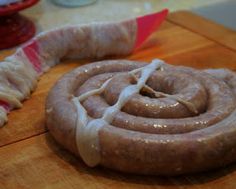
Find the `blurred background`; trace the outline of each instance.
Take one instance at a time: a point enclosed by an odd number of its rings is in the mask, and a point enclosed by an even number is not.
[[[160,10],[167,7],[170,11],[185,10],[190,10],[196,13],[213,20],[217,22],[233,29],[236,29],[236,0],[135,0],[98,0],[93,4],[85,6],[70,8],[56,5],[56,4],[51,2],[55,0],[42,0],[34,6],[21,12],[24,15],[33,20],[37,27],[37,32],[42,31],[54,28],[63,25],[83,23],[98,21],[110,21],[119,20],[144,14]]]
[[[0,49],[7,49],[15,46],[27,41],[37,33],[66,25],[71,25],[101,21],[116,21],[139,16],[150,13],[156,12],[161,10],[167,8],[172,12],[180,10],[189,10],[204,17],[233,30],[236,30],[236,0],[0,0]]]

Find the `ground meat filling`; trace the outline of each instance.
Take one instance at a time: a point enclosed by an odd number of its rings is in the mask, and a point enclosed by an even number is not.
[[[173,66],[163,63],[149,74],[141,88],[134,93],[130,93],[130,97],[115,111],[111,107],[117,106],[124,92],[128,88],[137,87],[145,76],[142,71],[147,64],[131,61],[119,60],[117,61],[104,61],[83,66],[62,77],[50,92],[47,101],[46,107],[48,111],[47,116],[47,124],[55,139],[69,150],[78,155],[90,166],[100,165],[120,171],[144,174],[167,175],[175,175],[202,171],[226,165],[236,160],[236,99],[235,88],[236,74],[227,70],[197,70],[190,68]],[[79,123],[84,121],[77,118],[83,114],[87,117],[84,127],[77,129]],[[77,102],[82,111],[78,111],[78,107],[73,103]]]

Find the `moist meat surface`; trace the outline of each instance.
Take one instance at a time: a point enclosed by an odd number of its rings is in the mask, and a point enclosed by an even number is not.
[[[236,110],[235,106],[236,88],[236,74],[228,70],[197,70],[181,66],[177,67],[164,64],[161,69],[152,73],[146,84],[138,94],[134,94],[115,116],[111,124],[105,125],[99,129],[98,134],[95,138],[99,140],[99,147],[100,165],[120,171],[142,174],[173,175],[203,171],[226,165],[236,160]],[[101,118],[106,108],[115,104],[119,96],[124,88],[137,82],[129,71],[146,66],[146,64],[132,61],[120,60],[116,61],[103,61],[83,66],[67,74],[60,79],[49,93],[46,105],[47,126],[57,141],[76,155],[80,156],[76,144],[76,137],[75,133],[77,122],[77,113],[75,105],[72,101],[73,96],[79,96],[87,92],[99,88],[107,79],[112,79],[101,94],[90,96],[81,102],[91,120]],[[140,71],[134,76],[140,78]],[[195,109],[189,108],[188,103]]]

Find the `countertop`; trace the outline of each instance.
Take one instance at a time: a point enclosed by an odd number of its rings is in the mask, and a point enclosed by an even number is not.
[[[25,101],[22,109],[12,111],[9,115],[9,121],[7,125],[0,129],[0,188],[4,189],[27,188],[117,188],[137,189],[152,188],[160,189],[165,188],[172,189],[181,188],[194,189],[199,188],[204,189],[211,188],[234,189],[236,185],[236,165],[232,164],[225,168],[201,174],[173,177],[142,176],[125,174],[120,173],[99,167],[95,168],[89,168],[80,160],[75,157],[55,142],[45,127],[44,108],[45,99],[48,91],[59,77],[78,66],[85,64],[90,61],[76,60],[66,60],[61,64],[53,68],[47,73],[41,77],[37,89],[33,93],[30,99]],[[159,30],[152,35],[139,51],[126,57],[126,59],[151,61],[154,58],[160,58],[171,64],[178,65],[185,65],[200,69],[205,68],[218,68],[225,67],[236,71],[236,33],[232,31],[186,11],[171,13]],[[38,18],[37,25],[47,29],[61,24],[60,19],[56,20],[52,26],[49,21],[42,24],[38,16],[46,17],[35,11],[34,19]],[[12,49],[0,52],[0,60],[15,51]],[[84,21],[92,21],[89,19],[83,19],[83,13],[80,19]],[[116,19],[121,19],[128,16],[123,15]],[[53,11],[58,8],[53,6]],[[60,14],[55,12],[50,13],[53,14]],[[30,11],[23,13],[30,14]],[[66,15],[64,19],[69,19]]]

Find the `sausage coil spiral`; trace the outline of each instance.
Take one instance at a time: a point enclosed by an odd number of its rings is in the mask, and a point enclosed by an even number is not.
[[[98,62],[80,67],[62,77],[51,90],[47,99],[46,108],[47,125],[54,138],[66,148],[78,156],[80,156],[87,165],[93,167],[99,165],[120,171],[142,174],[167,175],[175,175],[203,171],[227,165],[236,161],[236,74],[228,70],[223,69],[215,70],[200,70],[179,66],[173,66],[157,59],[148,64],[139,62],[123,60],[105,61]]]

